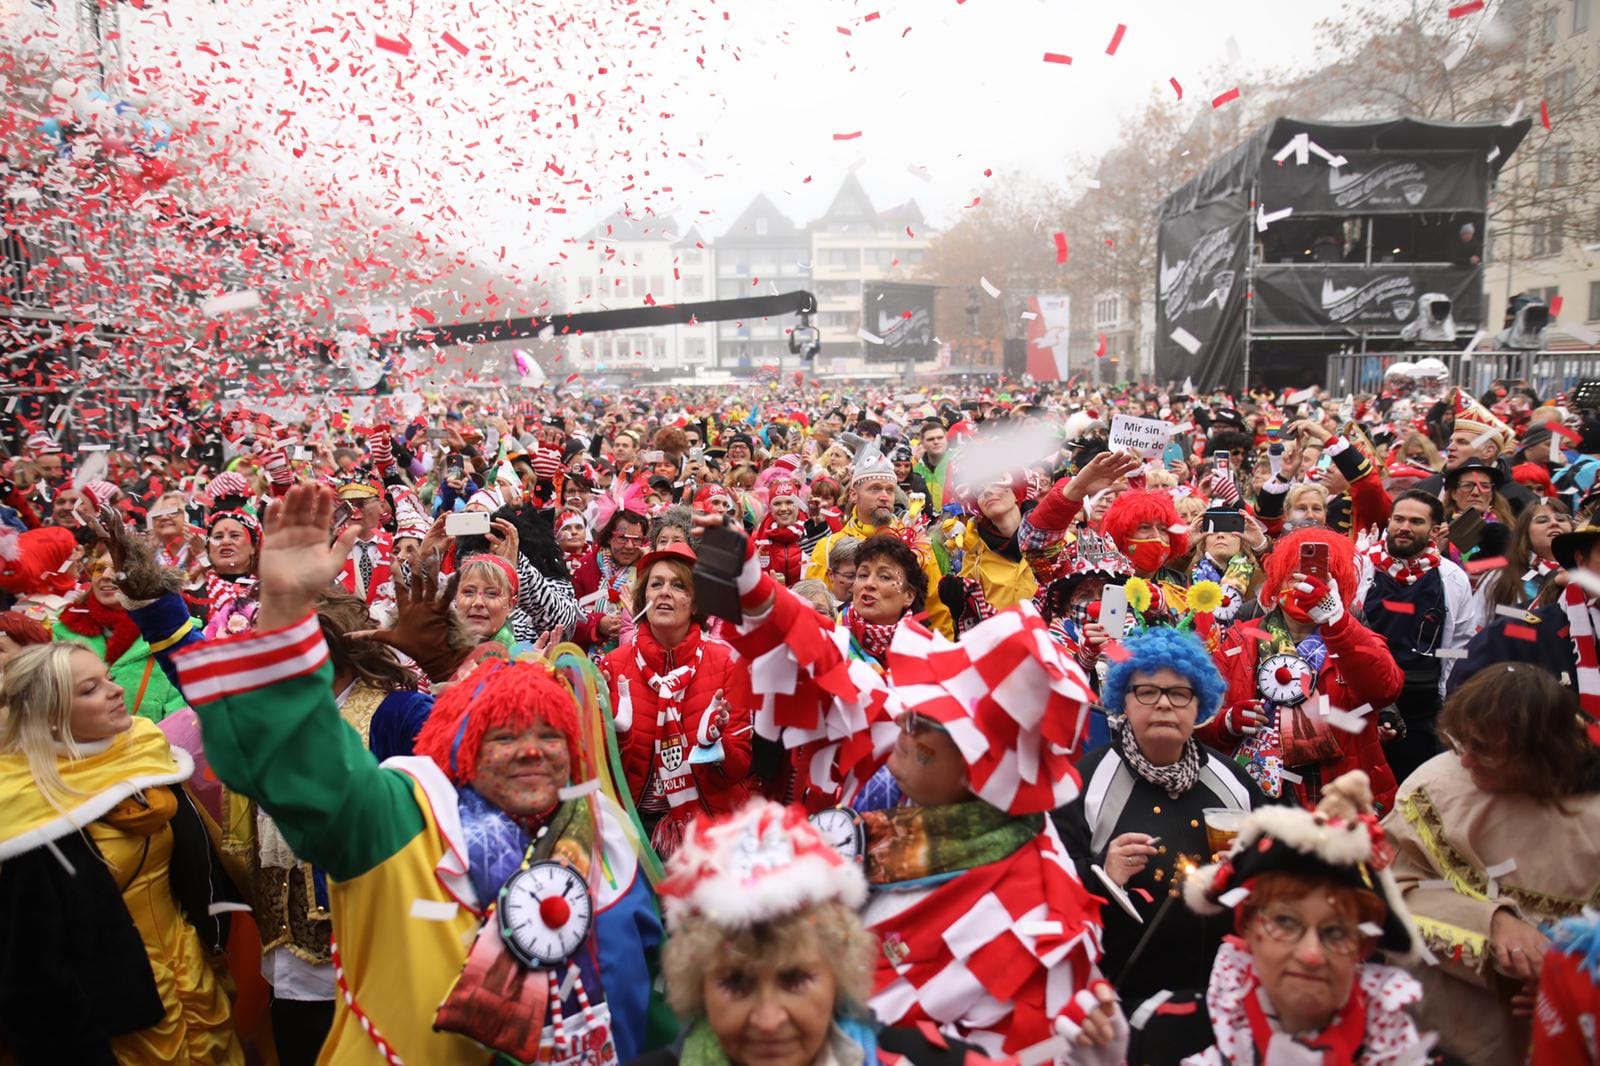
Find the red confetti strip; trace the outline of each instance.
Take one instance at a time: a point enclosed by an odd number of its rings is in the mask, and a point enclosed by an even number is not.
[[[441,39],[445,44],[464,56],[468,54],[470,50],[465,44],[448,32],[444,32]]]
[[[1114,662],[1120,663],[1126,661],[1132,657],[1132,653],[1127,650],[1120,642],[1110,641],[1105,644],[1102,650],[1104,655]]]
[[[1141,897],[1146,903],[1153,904],[1155,899],[1150,892],[1142,887],[1134,886],[1129,886],[1128,890],[1132,893]]]
[[[1542,99],[1540,102],[1540,117],[1543,128],[1548,131],[1551,129],[1551,123],[1547,101]]]
[[[1096,358],[1104,357],[1107,353],[1107,344],[1105,335],[1102,333],[1097,334],[1097,346],[1094,354]]]
[[[1106,54],[1111,55],[1115,55],[1123,40],[1127,27],[1123,24],[1118,24],[1114,32],[1112,39],[1106,49]]]
[[[981,201],[981,196],[972,198],[974,199],[964,207],[969,209],[978,206]]]
[[[1551,299],[1548,305],[1548,310],[1550,318],[1554,320],[1558,318],[1564,302],[1564,297],[1558,294]]]
[[[1169,78],[1169,83],[1175,91],[1178,100],[1182,101],[1183,95],[1183,89],[1181,85],[1175,77]]]
[[[1053,234],[1056,251],[1056,260],[1057,264],[1064,264],[1068,261],[1069,251],[1068,241],[1064,232],[1058,231]]]
[[[847,141],[856,139],[862,136],[862,131],[857,131],[848,133],[836,133],[831,136],[834,141]]]
[[[1468,0],[1470,1],[1448,8],[1448,19],[1458,19],[1482,10],[1485,6],[1485,0]]]
[[[876,20],[880,18],[879,12],[874,11],[864,16],[863,21],[868,22]]]
[[[1574,443],[1580,442],[1581,438],[1580,434],[1575,430],[1561,423],[1554,422],[1550,422],[1545,424],[1550,428],[1552,432],[1560,435]]]
[[[1405,602],[1384,600],[1381,605],[1392,613],[1406,615],[1414,615],[1415,611],[1415,605]]]
[[[1267,641],[1273,639],[1263,630],[1258,627],[1240,624],[1235,627],[1240,634],[1261,641]]]
[[[1072,59],[1070,55],[1058,53],[1046,52],[1043,55],[1043,61],[1049,63],[1053,63],[1065,65],[1071,65]]]
[[[376,40],[376,46],[387,51],[403,56],[408,56],[411,50],[411,43],[403,37],[399,39],[390,38],[375,34]]]
[[[1463,568],[1470,574],[1476,574],[1484,571],[1502,568],[1506,563],[1506,559],[1502,556],[1489,558],[1473,560],[1464,564]]]
[[[1504,628],[1504,635],[1509,638],[1530,642],[1537,642],[1538,636],[1534,627],[1515,623],[1507,623]]]
[[[1217,96],[1212,99],[1211,105],[1214,109],[1219,108],[1239,98],[1240,94],[1239,89],[1236,87],[1228,90]]]

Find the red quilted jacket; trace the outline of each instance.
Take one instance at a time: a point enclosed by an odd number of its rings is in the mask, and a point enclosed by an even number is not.
[[[805,528],[798,524],[786,528],[775,525],[769,514],[762,521],[755,534],[755,546],[761,568],[787,587],[792,587],[800,580],[804,557],[800,542]]]
[[[663,675],[692,660],[697,650],[702,654],[679,708],[687,744],[695,744],[701,718],[719,688],[730,705],[730,718],[723,736],[724,762],[692,766],[704,809],[721,814],[738,809],[751,794],[751,712],[754,705],[747,662],[736,661],[731,647],[703,636],[698,628],[691,626],[688,636],[670,652],[661,646],[647,623],[639,626],[634,643],[616,648],[600,661],[607,680],[613,707],[618,707],[619,679],[628,678],[633,710],[631,730],[618,736],[622,766],[636,805],[649,779],[657,731],[658,695],[646,682],[637,660],[641,653],[652,674]]]
[[[1347,771],[1360,768],[1368,774],[1375,802],[1385,811],[1392,807],[1398,785],[1384,755],[1378,731],[1376,712],[1396,700],[1405,679],[1382,638],[1346,614],[1336,625],[1320,630],[1329,652],[1314,691],[1327,694],[1331,708],[1352,711],[1368,703],[1374,710],[1365,715],[1366,727],[1358,734],[1332,729],[1343,753],[1341,760],[1322,766],[1324,783]],[[1224,632],[1214,660],[1227,686],[1223,708],[1259,698],[1255,678],[1260,640],[1236,624]],[[1200,742],[1232,755],[1241,742],[1221,730],[1221,713],[1195,731]],[[1233,647],[1242,649],[1235,654],[1228,654]]]

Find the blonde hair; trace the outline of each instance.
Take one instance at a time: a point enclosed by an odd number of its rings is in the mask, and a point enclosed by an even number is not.
[[[73,701],[73,680],[70,660],[73,653],[95,654],[77,643],[65,642],[24,647],[8,660],[0,677],[0,705],[4,705],[0,725],[0,753],[20,753],[27,762],[33,781],[50,804],[60,807],[59,799],[82,794],[66,785],[57,768],[59,743],[71,759],[82,755],[71,733],[70,722]]]
[[[1301,499],[1308,495],[1315,495],[1325,507],[1330,496],[1327,489],[1323,484],[1312,482],[1302,482],[1293,486],[1287,495],[1284,506],[1285,512],[1292,511]]]
[[[510,582],[504,570],[498,565],[483,558],[474,557],[462,564],[458,572],[458,583],[463,583],[468,580],[469,575],[482,580],[486,575],[489,582],[514,601]]]
[[[831,965],[836,985],[835,1013],[862,1015],[871,992],[876,939],[864,929],[857,913],[839,901],[810,906],[746,929],[727,930],[699,914],[684,919],[671,931],[663,947],[661,965],[668,1004],[679,1017],[690,1021],[705,1015],[704,987],[707,976],[720,966],[781,966],[798,948],[806,933],[813,934],[818,952]]]

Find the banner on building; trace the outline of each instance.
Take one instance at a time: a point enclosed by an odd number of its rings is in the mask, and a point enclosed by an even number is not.
[[[934,327],[937,286],[906,283],[868,282],[863,285],[862,331],[873,337],[862,345],[867,362],[931,361],[937,358],[939,350]]]
[[[1063,293],[1032,293],[1024,298],[1017,316],[1021,322],[1026,343],[1026,372],[1036,381],[1066,381],[1071,375],[1068,356],[1071,302],[1070,295]]]
[[[1405,264],[1345,265],[1331,264],[1322,266],[1257,266],[1254,278],[1254,330],[1259,333],[1304,331],[1318,334],[1333,329],[1370,333],[1397,332],[1416,317],[1419,299],[1426,293],[1442,293],[1451,300],[1454,324],[1469,335],[1483,322],[1481,268]]]
[[[1260,202],[1269,212],[1292,206],[1296,215],[1324,214],[1333,215],[1410,214],[1418,212],[1483,212],[1488,193],[1489,165],[1482,153],[1445,151],[1377,152],[1345,151],[1345,165],[1334,169],[1318,158],[1299,166],[1292,157],[1280,165],[1266,164],[1260,168]]]

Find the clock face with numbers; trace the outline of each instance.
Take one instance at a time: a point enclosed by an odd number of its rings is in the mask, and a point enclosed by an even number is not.
[[[533,863],[511,877],[501,891],[497,911],[501,935],[513,955],[525,965],[534,968],[551,968],[572,957],[586,938],[593,922],[593,905],[587,886],[579,874],[564,864],[547,860]]]
[[[1294,706],[1306,700],[1310,694],[1305,681],[1311,676],[1311,667],[1306,660],[1292,653],[1276,653],[1262,660],[1257,667],[1256,681],[1258,690],[1264,698],[1282,706]]]
[[[842,807],[834,807],[811,815],[809,820],[828,844],[843,857],[852,861],[859,862],[863,860],[865,851],[865,832],[861,817],[855,811]]]

